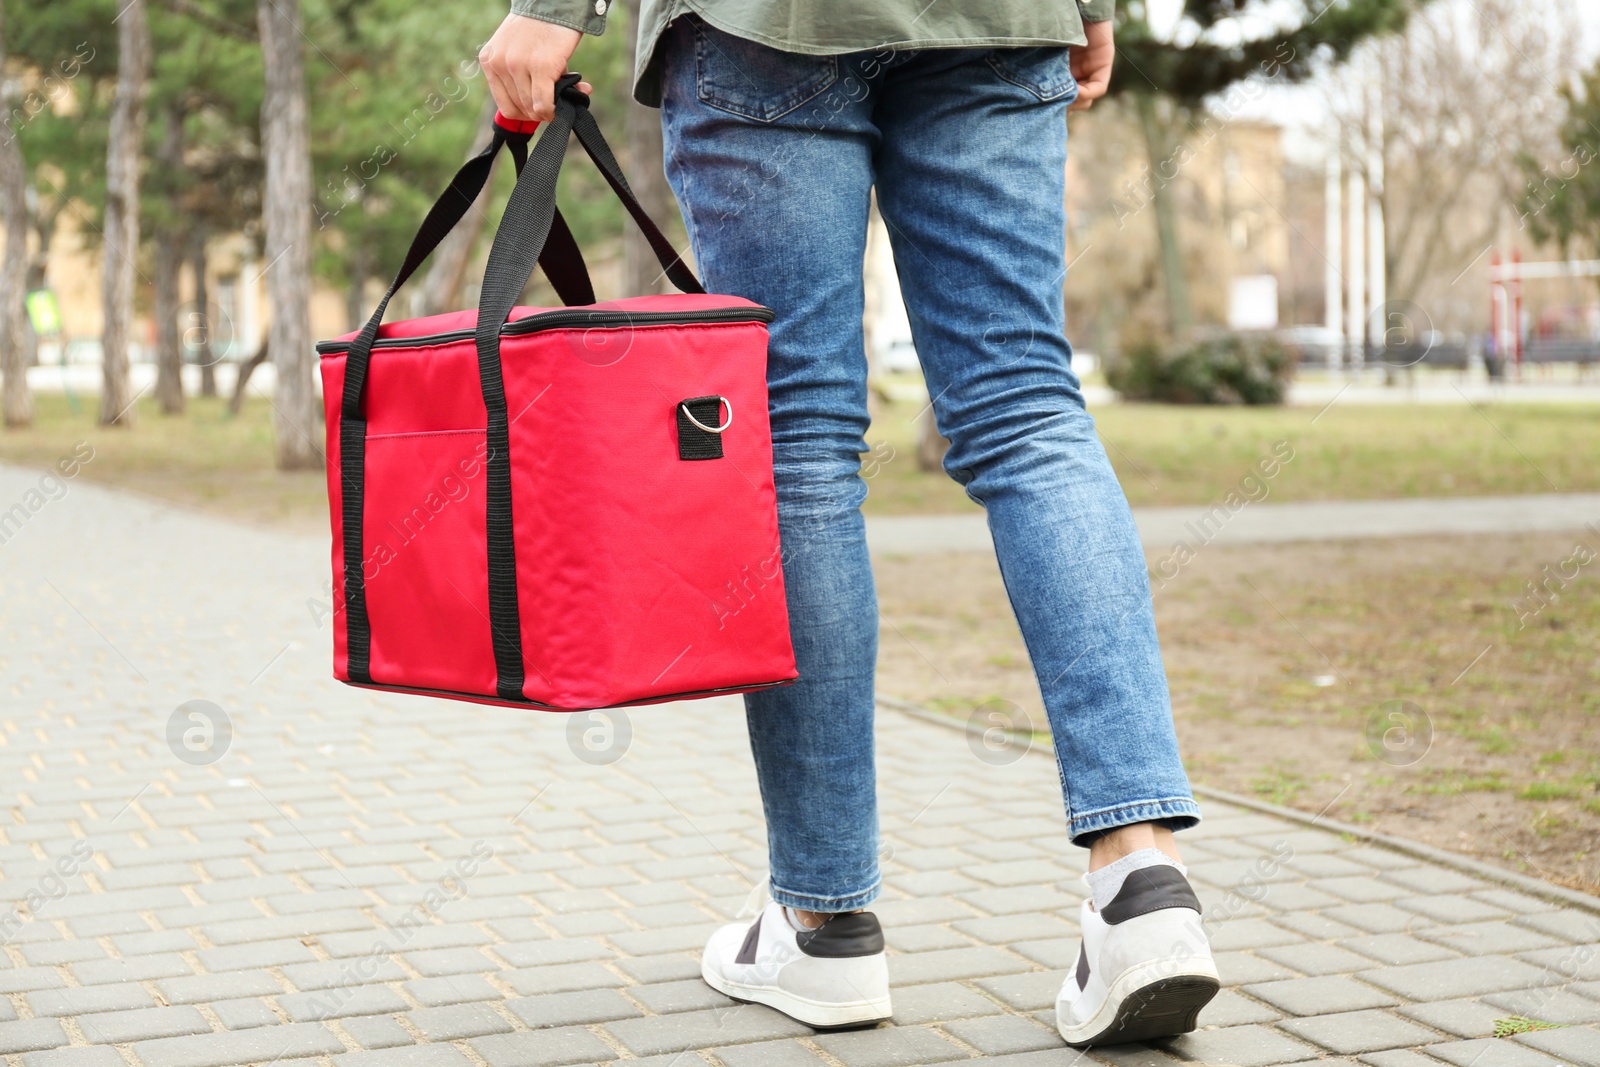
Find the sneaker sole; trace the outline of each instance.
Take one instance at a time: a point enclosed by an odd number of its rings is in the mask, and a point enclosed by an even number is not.
[[[889,998],[840,1004],[815,1002],[775,988],[748,986],[727,981],[702,966],[702,978],[712,988],[737,1001],[765,1005],[817,1030],[830,1030],[864,1028],[889,1020],[892,1015]]]
[[[1120,999],[1108,1024],[1098,1017],[1069,1032],[1067,1028],[1059,1028],[1069,1046],[1075,1047],[1148,1041],[1180,1035],[1196,1030],[1198,1014],[1215,996],[1221,987],[1218,979],[1207,975],[1183,974],[1159,979],[1141,986]],[[1115,998],[1109,997],[1098,1016],[1104,1016]]]

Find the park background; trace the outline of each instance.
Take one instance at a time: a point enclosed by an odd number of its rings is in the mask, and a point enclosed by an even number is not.
[[[1600,505],[1566,529],[1494,528],[1387,537],[1382,528],[1232,545],[1222,530],[1240,516],[1308,502],[1485,498],[1515,518],[1517,502],[1600,491],[1600,292],[1592,275],[1600,232],[1600,15],[1577,0],[1369,0],[1157,3],[1121,5],[1114,95],[1070,120],[1068,332],[1109,455],[1135,508],[1191,508],[1197,524],[1149,553],[1181,740],[1196,782],[1443,848],[1589,893],[1600,891]],[[0,176],[6,243],[0,275],[1,462],[44,469],[88,443],[74,476],[255,524],[305,533],[327,531],[312,341],[354,329],[371,311],[427,206],[482,137],[491,109],[475,57],[505,5],[469,0],[442,6],[383,0],[62,0],[3,5]],[[1042,731],[1040,700],[991,556],[954,547],[950,552],[880,552],[881,693],[966,722]],[[875,220],[868,260],[867,327],[876,414],[866,459],[868,521],[975,516],[978,508],[944,475],[881,224]],[[661,170],[657,114],[629,101],[631,9],[618,5],[605,36],[585,39],[572,64],[596,85],[594,109],[653,213],[685,244]],[[601,299],[663,285],[598,176],[580,163],[563,172],[563,209],[591,259]],[[492,227],[483,225],[444,248],[399,311],[402,316],[473,306]],[[481,207],[493,220],[512,183],[503,167]],[[537,276],[526,302],[555,302]]]

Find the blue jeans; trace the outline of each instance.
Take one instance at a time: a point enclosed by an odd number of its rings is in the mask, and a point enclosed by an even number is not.
[[[828,913],[863,907],[879,890],[873,727],[878,611],[860,507],[867,490],[860,471],[868,424],[862,271],[871,191],[876,188],[938,427],[951,443],[944,468],[985,509],[1003,576],[1048,710],[1072,840],[1080,844],[1109,829],[1145,821],[1186,828],[1200,817],[1178,754],[1143,553],[1131,513],[1087,412],[1064,333],[1066,108],[1077,93],[1065,48],[906,51],[806,57],[738,39],[689,15],[668,30],[663,114],[667,174],[686,218],[695,258],[707,290],[741,295],[773,308],[769,385],[783,567],[800,680],[791,687],[748,695],[747,718],[768,827],[772,897],[789,906]]]

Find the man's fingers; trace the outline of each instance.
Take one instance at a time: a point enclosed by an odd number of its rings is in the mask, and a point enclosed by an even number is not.
[[[1085,86],[1080,85],[1079,95],[1068,108],[1069,112],[1085,111],[1092,107],[1096,100],[1105,94],[1103,89],[1099,92],[1085,92]]]
[[[1098,100],[1105,96],[1109,89],[1110,73],[1109,67],[1103,67],[1088,74],[1079,81],[1077,97],[1069,108],[1069,111],[1081,111],[1089,109]]]
[[[579,31],[534,18],[510,14],[488,43],[479,52],[479,62],[486,73],[490,89],[500,110],[507,116],[525,120],[549,121],[554,116],[554,83],[566,69],[567,64],[581,37]],[[579,87],[588,94],[592,87],[585,83]]]
[[[541,122],[548,122],[554,118],[554,80],[529,72],[520,79],[520,84],[528,99],[528,108],[530,117]]]
[[[487,66],[484,68],[490,90],[499,110],[505,117],[515,120],[526,120],[530,117],[525,114],[522,106],[515,93],[496,71]]]
[[[1079,84],[1078,96],[1068,110],[1075,111],[1087,110],[1107,93],[1115,59],[1115,49],[1112,22],[1103,21],[1084,24],[1085,44],[1071,47],[1069,54],[1071,71]]]

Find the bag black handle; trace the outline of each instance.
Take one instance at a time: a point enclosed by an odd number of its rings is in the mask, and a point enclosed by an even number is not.
[[[489,254],[479,305],[478,333],[481,361],[483,337],[490,336],[498,357],[498,328],[503,325],[549,240],[554,240],[555,188],[570,136],[573,132],[645,236],[669,280],[684,293],[705,293],[701,284],[634,195],[589,109],[589,97],[576,88],[580,76],[569,72],[555,84],[555,116],[542,135],[509,200]]]
[[[555,85],[555,114],[533,150],[508,203],[486,265],[475,334],[481,384],[486,413],[485,508],[490,630],[497,671],[497,693],[507,699],[520,699],[525,677],[518,600],[509,451],[509,423],[501,360],[500,331],[554,231],[556,185],[571,133],[575,133],[646,236],[670,280],[685,293],[704,293],[702,286],[636,200],[588,110],[589,98],[577,88],[579,75],[568,72]]]
[[[340,435],[343,571],[348,676],[353,683],[370,684],[370,622],[366,608],[363,568],[366,424],[361,408],[372,346],[390,300],[450,231],[461,221],[487,182],[500,147],[508,145],[520,178],[527,162],[529,141],[537,123],[511,123],[497,113],[489,145],[465,162],[427,214],[394,281],[357,337],[348,345],[341,403]],[[538,260],[566,305],[593,304],[595,297],[583,257],[565,221],[555,211],[548,241]],[[514,682],[501,685],[503,696],[520,696],[521,671],[519,659]],[[506,655],[503,638],[495,637],[497,663]]]
[[[564,307],[592,305],[596,300],[588,270],[580,249],[565,219],[557,207],[549,239],[539,258],[539,264]],[[508,148],[512,155],[516,172],[519,178],[527,162],[527,141],[525,137],[508,138]],[[496,128],[516,120],[506,120],[497,110],[495,120]],[[525,132],[508,125],[516,133]],[[525,126],[537,127],[536,121]]]
[[[361,331],[348,347],[342,405],[343,418],[359,418],[371,348],[391,299],[449,233],[463,219],[489,178],[494,160],[503,145],[508,147],[520,179],[528,158],[528,146],[537,123],[509,121],[496,112],[490,143],[461,167],[425,217],[392,284]],[[557,210],[548,240],[538,259],[564,306],[593,305],[595,298],[587,267],[570,228]]]
[[[587,97],[579,94],[583,101],[577,112],[574,128],[578,140],[637,224],[650,245],[669,280],[681,291],[687,293],[705,293],[704,287],[638,201],[587,106]],[[555,242],[560,225],[559,218],[549,240]]]
[[[555,205],[557,178],[573,132],[645,235],[669,279],[685,293],[704,293],[704,288],[635,198],[588,110],[588,96],[576,88],[580,76],[570,72],[557,81],[555,115],[522,168],[491,247],[481,290],[475,336],[486,419],[485,510],[490,629],[497,674],[496,691],[503,700],[520,701],[525,677],[517,587],[509,451],[509,423],[500,354],[500,331],[537,263],[569,264],[578,251]],[[532,124],[518,124],[512,131],[498,125],[490,148],[466,163],[425,219],[398,277],[347,353],[340,434],[341,472],[345,483],[342,508],[348,675],[356,683],[370,683],[370,624],[366,610],[362,569],[365,430],[361,399],[372,344],[389,300],[449,229],[458,222],[485,181],[496,150],[514,136],[522,139],[512,152],[525,151]]]

